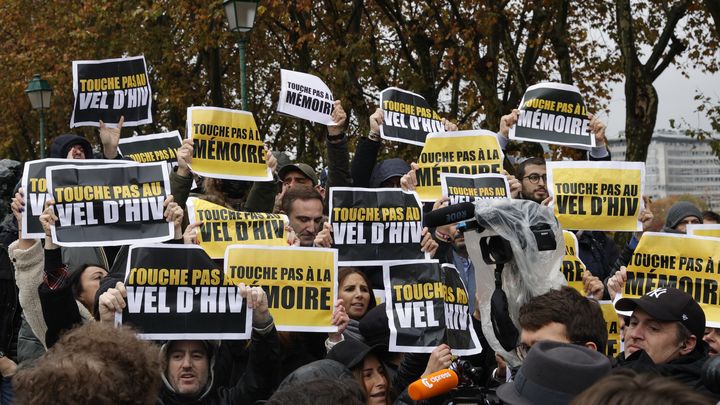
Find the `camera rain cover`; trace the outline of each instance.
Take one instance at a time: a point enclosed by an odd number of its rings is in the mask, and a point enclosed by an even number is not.
[[[519,365],[520,361],[515,354],[504,350],[494,332],[491,317],[491,301],[495,288],[495,265],[486,263],[483,259],[480,242],[482,238],[498,235],[508,241],[512,251],[512,259],[504,265],[502,272],[502,288],[507,298],[509,316],[519,331],[518,317],[519,308],[532,297],[568,284],[559,269],[564,255],[564,241],[561,228],[553,214],[552,209],[528,200],[493,199],[477,201],[475,205],[476,221],[485,230],[481,232],[471,231],[465,233],[466,245],[475,270],[479,308],[481,315],[483,331],[491,347],[505,358],[511,366]]]

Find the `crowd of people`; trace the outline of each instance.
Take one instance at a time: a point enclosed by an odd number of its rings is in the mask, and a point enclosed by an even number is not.
[[[338,333],[277,332],[264,290],[258,287],[238,286],[252,311],[252,336],[249,341],[179,340],[156,342],[139,340],[131,326],[114,327],[115,314],[127,307],[124,280],[127,247],[61,247],[54,244],[49,232],[57,217],[50,200],[40,218],[47,236],[42,240],[22,238],[22,213],[26,208],[25,193],[20,187],[10,203],[15,219],[14,239],[4,241],[2,266],[13,275],[11,281],[1,279],[3,307],[0,335],[0,372],[3,378],[0,404],[154,404],[249,404],[264,401],[268,404],[384,404],[443,403],[452,393],[416,402],[408,395],[409,384],[459,363],[447,344],[438,345],[430,354],[389,352],[390,331],[385,304],[378,304],[373,290],[384,288],[381,267],[342,267],[338,269],[338,295],[332,319]],[[579,231],[579,255],[588,270],[583,274],[584,294],[566,286],[534,297],[520,309],[517,354],[523,366],[513,368],[485,342],[476,303],[470,299],[472,322],[484,349],[480,354],[461,358],[475,368],[476,393],[507,404],[715,403],[719,397],[714,384],[703,379],[703,367],[713,367],[712,358],[720,352],[720,330],[707,328],[704,312],[688,293],[669,287],[658,288],[639,298],[619,298],[615,309],[632,314],[618,318],[623,327],[624,350],[616,359],[604,355],[609,336],[598,300],[622,294],[627,278],[627,266],[641,234],[636,234],[620,250],[604,231]],[[384,114],[379,108],[370,118],[370,134],[358,136],[352,159],[347,145],[355,139],[344,132],[347,117],[340,102],[336,100],[332,114],[335,125],[328,126],[326,180],[322,183],[316,169],[304,163],[290,161],[286,154],[267,151],[267,161],[275,180],[269,183],[195,177],[192,172],[193,140],[185,139],[177,153],[177,168],[170,174],[171,196],[165,200],[165,217],[175,228],[173,243],[197,244],[198,224],[189,224],[186,203],[191,195],[237,210],[286,214],[289,220],[288,244],[298,247],[333,247],[332,229],[327,222],[329,190],[335,186],[415,189],[417,166],[398,158],[379,160],[384,142],[379,136]],[[461,227],[454,224],[422,230],[421,250],[457,268],[471,298],[476,295],[475,267],[470,259]],[[506,175],[513,198],[549,204],[545,160],[531,156]],[[676,203],[668,212],[663,232],[684,233],[688,224],[717,222],[717,213],[703,212],[689,202]],[[94,156],[92,145],[83,137],[67,134],[53,139],[51,158],[84,159]],[[588,116],[596,146],[587,153],[590,160],[610,160],[602,121]],[[100,127],[101,149],[96,158],[121,159],[117,151],[120,128]],[[517,122],[518,110],[503,117],[497,136],[501,149],[507,146],[509,129]],[[654,218],[648,205],[638,216],[646,230]],[[443,119],[445,130],[456,131],[458,126]],[[448,203],[445,198],[426,209],[439,209]]]

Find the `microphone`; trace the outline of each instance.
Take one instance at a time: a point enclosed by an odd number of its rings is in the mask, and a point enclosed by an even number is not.
[[[431,228],[454,223],[468,220],[475,219],[475,207],[474,203],[468,202],[461,203],[438,209],[425,214],[424,219],[424,225]]]
[[[458,376],[455,371],[448,369],[442,369],[410,384],[408,388],[409,397],[416,401],[423,400],[447,393],[458,385]]]

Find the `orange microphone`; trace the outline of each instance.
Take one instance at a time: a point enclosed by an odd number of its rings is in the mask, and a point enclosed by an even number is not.
[[[448,369],[442,369],[410,384],[408,388],[408,392],[411,398],[416,401],[431,398],[448,392],[454,388],[457,387],[459,379],[455,371]]]

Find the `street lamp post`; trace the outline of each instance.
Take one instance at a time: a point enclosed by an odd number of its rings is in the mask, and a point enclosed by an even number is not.
[[[245,34],[253,28],[259,0],[226,0],[223,4],[231,31],[239,33],[238,43],[240,64],[241,82],[241,90],[242,106],[243,110],[248,110],[246,75],[246,65],[245,54],[247,38]]]
[[[25,91],[31,103],[33,109],[38,110],[39,112],[40,152],[40,157],[41,159],[45,158],[45,121],[44,110],[50,107],[50,104],[52,89],[48,82],[40,77],[40,74],[35,74],[33,78],[29,82]]]

